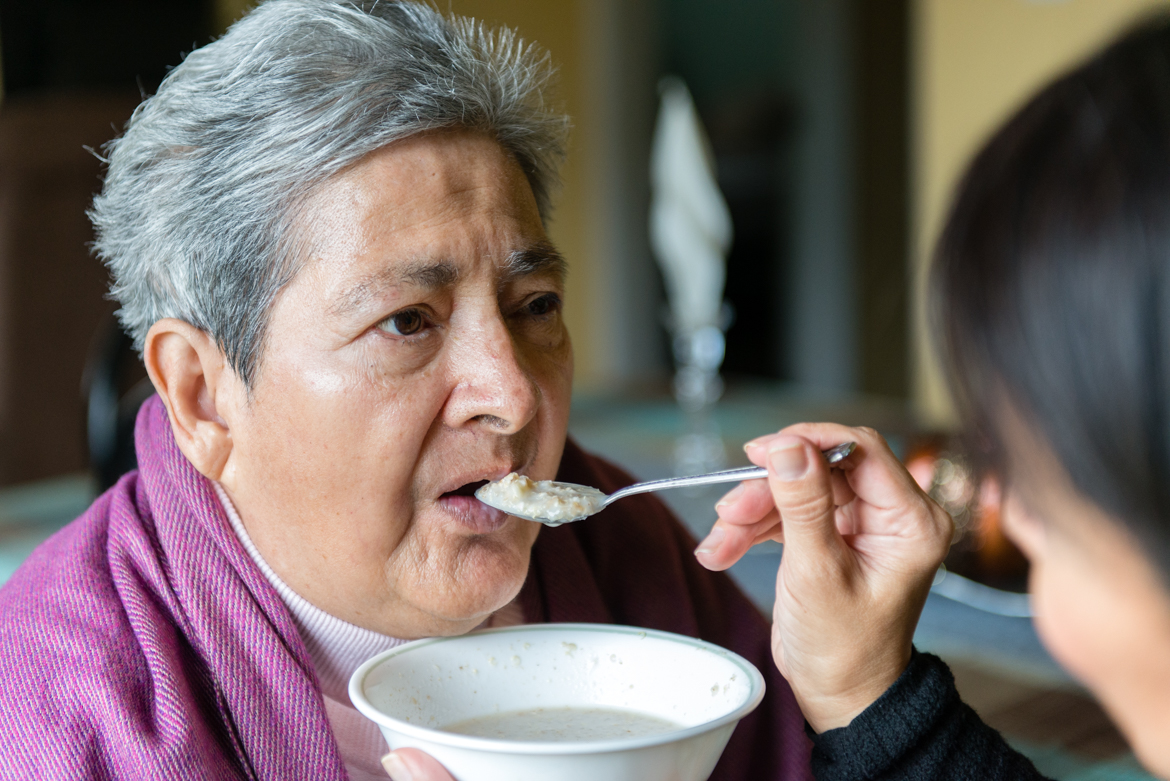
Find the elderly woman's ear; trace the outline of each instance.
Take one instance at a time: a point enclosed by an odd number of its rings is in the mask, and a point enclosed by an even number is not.
[[[228,466],[232,448],[232,439],[228,422],[232,406],[242,392],[242,384],[227,362],[220,348],[207,333],[179,319],[165,318],[154,323],[146,337],[143,357],[149,376],[166,407],[178,447],[199,472],[210,479],[221,480]]]

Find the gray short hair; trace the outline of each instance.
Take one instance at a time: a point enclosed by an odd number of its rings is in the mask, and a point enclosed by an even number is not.
[[[112,273],[111,297],[120,302],[119,318],[140,351],[151,324],[167,316],[181,319],[211,334],[249,388],[258,370],[270,305],[300,266],[291,227],[298,207],[327,178],[388,143],[441,128],[468,128],[490,133],[516,160],[528,178],[543,218],[547,221],[565,147],[568,119],[547,105],[543,94],[554,74],[547,52],[522,42],[510,29],[491,30],[471,19],[443,15],[427,5],[401,0],[268,0],[235,25],[224,37],[190,54],[136,110],[122,137],[106,145],[107,176],[89,215],[96,229],[95,251]]]

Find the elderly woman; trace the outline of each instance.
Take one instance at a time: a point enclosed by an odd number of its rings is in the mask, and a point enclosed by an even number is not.
[[[614,489],[630,478],[566,442],[573,354],[561,315],[565,263],[545,234],[567,122],[544,104],[548,59],[515,38],[407,1],[271,0],[177,67],[110,146],[108,176],[91,212],[124,326],[137,342],[157,393],[139,414],[135,441],[140,466],[36,552],[0,592],[0,773],[3,777],[339,779],[383,777],[381,736],[349,705],[348,675],[367,657],[411,638],[465,633],[479,626],[546,621],[619,622],[684,632],[730,647],[767,668],[768,626],[725,576],[708,573],[690,556],[694,543],[658,501],[641,497],[585,523],[552,530],[489,510],[471,496],[476,486],[514,471]],[[740,781],[807,777],[808,745],[791,692],[773,669],[766,704],[740,726],[714,778]]]

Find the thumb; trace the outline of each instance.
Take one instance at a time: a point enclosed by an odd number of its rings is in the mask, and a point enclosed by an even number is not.
[[[452,777],[442,766],[438,761],[418,749],[410,748],[403,748],[389,753],[382,758],[383,766],[392,781],[453,781]]]
[[[811,553],[825,553],[835,549],[841,543],[835,522],[835,511],[830,468],[819,450],[809,441],[801,437],[789,435],[779,435],[767,442],[766,463],[769,474],[768,479],[774,502],[782,520],[785,546]]]

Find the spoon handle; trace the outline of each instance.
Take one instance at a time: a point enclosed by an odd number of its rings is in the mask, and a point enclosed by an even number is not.
[[[637,483],[616,491],[608,496],[604,505],[624,497],[636,494],[680,487],[704,485],[767,478],[767,468],[754,466],[684,477],[676,477]],[[822,452],[830,465],[836,464],[848,457],[856,447],[855,442],[847,442]]]

